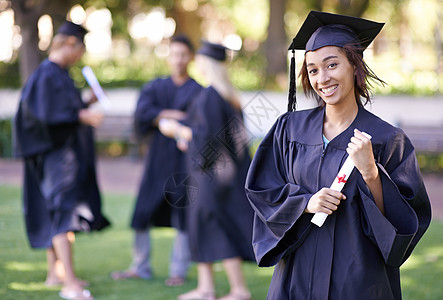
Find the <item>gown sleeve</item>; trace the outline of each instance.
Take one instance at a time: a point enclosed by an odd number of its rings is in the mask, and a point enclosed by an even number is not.
[[[260,145],[252,161],[246,180],[245,188],[247,196],[255,212],[254,219],[253,246],[258,266],[271,266],[276,264],[287,252],[301,244],[310,230],[310,214],[303,214],[307,204],[312,195],[301,186],[289,182],[287,164],[290,163],[287,157],[289,149],[289,142],[287,141],[286,126],[288,113],[278,119]]]
[[[68,74],[63,71],[57,70],[52,67],[42,68],[39,73],[34,75],[24,90],[21,101],[24,124],[23,125],[26,130],[31,130],[43,132],[47,132],[51,145],[57,147],[64,144],[70,137],[74,136],[79,124],[78,112],[82,107],[81,95],[74,85]],[[44,135],[42,132],[37,135]]]
[[[379,210],[362,178],[359,179],[359,190],[362,200],[364,217],[367,224],[365,233],[379,248],[387,265],[395,267],[399,267],[409,256],[429,225],[431,218],[431,211],[429,199],[423,182],[413,146],[410,141],[401,129],[397,129],[389,139],[384,148],[376,159],[382,183],[385,212],[384,217]]]
[[[139,135],[145,135],[149,133],[154,128],[153,123],[154,119],[156,118],[163,108],[159,104],[157,98],[156,91],[156,87],[160,84],[158,80],[148,83],[142,90],[139,97],[136,108],[134,117],[136,130]]]

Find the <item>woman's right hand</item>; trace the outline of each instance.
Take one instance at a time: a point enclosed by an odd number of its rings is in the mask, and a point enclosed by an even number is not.
[[[346,196],[340,192],[325,187],[316,193],[309,199],[308,204],[305,210],[306,213],[314,213],[321,212],[325,213],[329,215],[333,213],[338,207],[341,201],[346,199]]]

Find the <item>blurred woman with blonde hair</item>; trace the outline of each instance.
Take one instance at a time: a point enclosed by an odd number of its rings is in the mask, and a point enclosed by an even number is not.
[[[241,107],[236,90],[230,81],[225,64],[226,56],[226,48],[221,45],[204,42],[202,47],[197,52],[196,63],[199,70],[209,85],[194,101],[190,114],[185,124],[166,122],[160,125],[160,129],[177,139],[178,148],[188,153],[188,165],[191,178],[196,179],[198,194],[193,202],[189,203],[187,210],[187,230],[189,237],[192,261],[197,262],[198,276],[198,284],[197,288],[178,297],[179,300],[200,299],[215,299],[215,289],[213,275],[213,263],[221,260],[226,271],[230,285],[230,293],[220,299],[250,299],[250,294],[242,274],[242,260],[253,260],[253,253],[251,244],[253,212],[246,198],[244,187],[245,180],[250,161],[247,143],[248,139],[244,126]]]

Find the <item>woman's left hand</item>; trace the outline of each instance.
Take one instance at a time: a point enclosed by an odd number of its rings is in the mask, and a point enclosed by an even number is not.
[[[361,172],[362,176],[365,181],[373,179],[378,176],[378,169],[375,163],[375,160],[373,155],[372,144],[369,138],[367,138],[363,133],[356,129],[354,131],[354,135],[348,144],[347,152],[353,161],[356,168]]]

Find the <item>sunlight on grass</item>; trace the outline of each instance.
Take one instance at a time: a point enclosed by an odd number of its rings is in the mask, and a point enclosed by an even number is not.
[[[413,269],[417,268],[418,267],[425,262],[422,256],[415,255],[415,256],[409,258],[402,266],[402,270]]]
[[[45,262],[32,262],[34,263],[27,262],[9,261],[11,262],[6,262],[4,265],[4,269],[14,271],[36,271],[36,270],[40,271],[44,271],[46,270],[46,266]]]
[[[443,257],[443,245],[441,245],[439,246],[429,247],[427,250],[428,255],[431,255],[441,257],[439,258]]]
[[[168,238],[166,239],[174,238],[176,234],[174,229],[170,228],[156,228],[156,230],[152,232],[152,237],[155,238]]]
[[[8,286],[8,288],[12,290],[27,291],[37,291],[48,290],[48,288],[49,287],[45,286],[44,282],[30,282],[26,283],[18,282],[11,282]]]
[[[418,268],[426,264],[432,264],[430,267],[436,268],[438,265],[443,263],[443,245],[437,246],[427,248],[426,251],[422,251],[422,253],[416,253],[405,262],[402,267],[403,270],[413,269]]]
[[[256,275],[258,276],[265,277],[270,277],[268,278],[272,277],[274,271],[274,267],[262,267],[264,268],[260,268],[260,273]]]

